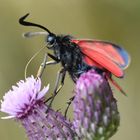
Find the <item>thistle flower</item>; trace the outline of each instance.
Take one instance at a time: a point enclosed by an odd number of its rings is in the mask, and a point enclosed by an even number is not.
[[[26,130],[28,136],[30,140],[43,140],[50,139],[48,140],[59,139],[65,139],[72,140],[74,135],[74,133],[71,128],[71,123],[64,118],[61,114],[60,112],[55,112],[54,110],[50,109],[48,111],[46,115],[46,109],[47,111],[48,107],[44,102],[44,97],[46,93],[47,93],[49,89],[49,85],[41,90],[41,82],[40,78],[36,79],[33,76],[28,78],[27,77],[26,81],[21,81],[17,83],[17,86],[13,86],[12,89],[7,92],[3,98],[3,101],[1,101],[1,111],[9,114],[9,116],[5,117],[2,118],[5,119],[14,118],[19,121],[20,121]]]
[[[108,83],[105,78],[93,70],[88,71],[88,72],[81,75],[76,84],[75,93],[75,98],[73,102],[74,113],[74,117],[73,126],[77,134],[80,138],[81,139],[86,139],[93,140],[91,139],[98,140],[105,140],[112,136],[117,130],[117,129],[119,125],[120,119],[115,98],[114,98],[110,87]]]

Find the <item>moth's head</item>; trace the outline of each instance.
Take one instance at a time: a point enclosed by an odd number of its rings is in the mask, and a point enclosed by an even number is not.
[[[56,35],[54,34],[48,34],[46,40],[47,44],[48,44],[47,48],[52,48],[54,44],[56,41]]]
[[[56,35],[48,30],[47,28],[41,25],[34,23],[26,21],[25,20],[29,14],[29,13],[25,15],[19,19],[19,23],[22,25],[27,26],[31,26],[38,27],[46,31],[44,32],[30,32],[24,33],[24,37],[30,38],[31,37],[38,35],[46,35],[46,38],[47,48],[49,48],[49,49],[53,47],[53,45],[56,41]]]

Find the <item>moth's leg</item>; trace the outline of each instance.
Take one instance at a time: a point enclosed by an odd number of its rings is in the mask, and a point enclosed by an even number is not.
[[[65,75],[66,75],[66,71],[63,67],[62,69],[58,71],[56,80],[54,89],[53,94],[52,96],[45,101],[46,102],[50,101],[48,109],[50,108],[55,97],[61,89],[63,87],[64,83]],[[49,54],[45,54],[44,59],[42,63],[39,68],[38,72],[37,73],[37,77],[41,77],[43,73],[45,68],[46,68],[47,65],[52,65],[56,64],[60,62],[60,60],[56,58],[56,57],[51,54],[47,53]],[[47,58],[48,56],[54,60],[52,61],[47,61]],[[59,84],[60,82],[60,86]]]
[[[37,77],[41,77],[47,65],[54,65],[60,62],[57,58],[54,60],[54,59],[51,61],[46,61],[48,60],[48,56],[50,55],[46,54],[45,55],[43,61],[40,66],[37,73]],[[51,55],[54,57],[55,59],[55,56]],[[52,58],[52,57],[51,56],[51,58]]]
[[[49,53],[47,55],[51,58],[57,62],[60,62],[60,60],[53,55]]]
[[[73,97],[71,97],[67,103],[67,107],[64,114],[66,119],[67,116],[67,113],[70,106],[75,97],[74,95]]]
[[[55,84],[54,93],[58,93],[62,87],[63,87],[66,73],[66,71],[63,67],[62,69],[58,71],[56,80]],[[59,84],[60,81],[60,86]]]
[[[50,96],[51,100],[49,104],[48,108],[46,112],[46,114],[48,110],[52,105],[52,103],[55,97],[61,89],[63,87],[66,73],[66,71],[63,67],[60,71],[58,71],[56,80],[55,85],[54,91],[52,96],[51,98]],[[60,86],[59,84],[60,81]],[[48,100],[47,99],[47,101],[48,101]]]

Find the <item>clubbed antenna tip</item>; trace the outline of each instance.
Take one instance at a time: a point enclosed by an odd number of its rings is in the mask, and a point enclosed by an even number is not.
[[[19,23],[22,25],[27,26],[31,26],[38,27],[46,31],[50,34],[54,34],[52,33],[45,27],[41,25],[34,23],[25,21],[25,20],[27,17],[28,15],[29,17],[29,13],[27,13],[27,14],[23,16],[19,19]]]

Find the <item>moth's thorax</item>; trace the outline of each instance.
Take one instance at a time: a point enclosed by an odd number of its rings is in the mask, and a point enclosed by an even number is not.
[[[69,57],[70,54],[73,49],[71,49],[75,46],[72,45],[71,38],[73,37],[66,35],[68,36],[64,35],[58,35],[57,37],[56,35],[55,43],[53,45],[54,54],[59,60],[60,58],[60,61],[65,58],[62,57]]]
[[[82,56],[81,52],[80,47],[71,40],[72,38],[71,36],[67,36],[61,35],[56,37],[56,41],[54,45],[53,46],[54,54],[56,58],[57,56],[57,59],[59,59],[62,65],[70,74],[70,75],[73,74],[75,75],[81,71],[81,67],[83,66]]]

